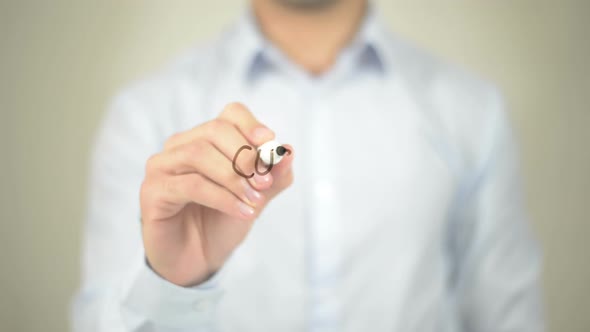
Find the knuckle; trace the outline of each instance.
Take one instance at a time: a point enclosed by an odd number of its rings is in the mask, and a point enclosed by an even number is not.
[[[239,102],[230,102],[232,103],[228,103],[224,108],[222,113],[225,114],[235,113],[240,112],[245,112],[247,109],[245,105]]]
[[[176,149],[172,151],[172,155],[174,159],[184,165],[189,164],[189,156],[191,155],[189,151],[189,147],[184,147],[186,148]]]
[[[207,150],[207,145],[204,141],[200,140],[195,140],[197,141],[192,142],[184,147],[175,151],[176,157],[183,163],[188,165],[192,165],[207,157],[206,156]]]
[[[207,134],[210,137],[217,135],[221,132],[225,131],[232,125],[221,119],[217,118],[212,120],[208,123]]]
[[[153,181],[144,180],[140,188],[140,198],[142,202],[147,203],[157,200],[157,196],[159,192],[158,190],[155,190],[154,186]]]
[[[177,190],[175,180],[174,182],[174,177],[168,177],[162,181],[161,184],[162,188],[162,192],[170,194],[175,194]]]
[[[190,145],[190,147],[186,152],[188,153],[187,158],[189,160],[195,161],[197,160],[201,160],[206,157],[206,156],[209,152],[209,146],[207,142],[202,140],[197,140]]]
[[[219,119],[217,118],[212,120],[207,123],[208,132],[209,134],[213,133],[218,130],[219,130],[222,124],[222,121]]]
[[[164,145],[164,149],[169,149],[176,145],[180,140],[180,138],[182,135],[183,134],[179,132],[172,135],[165,141]]]
[[[160,156],[159,154],[154,154],[149,157],[146,162],[145,167],[146,174],[148,174],[157,167]]]

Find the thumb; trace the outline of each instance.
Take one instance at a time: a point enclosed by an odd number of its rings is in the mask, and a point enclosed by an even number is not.
[[[288,144],[282,144],[288,151],[283,157],[280,162],[272,168],[271,173],[273,178],[273,182],[271,187],[265,193],[269,199],[273,198],[281,192],[292,184],[294,178],[293,174],[292,167],[294,156],[294,150],[292,146]]]

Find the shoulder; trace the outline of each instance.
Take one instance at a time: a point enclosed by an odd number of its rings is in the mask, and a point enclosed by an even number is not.
[[[448,149],[454,151],[462,166],[480,166],[488,156],[497,139],[508,131],[508,123],[504,99],[498,88],[491,82],[456,64],[443,60],[420,48],[391,34],[388,46],[394,68],[406,89],[416,104],[421,117],[432,136],[446,144]]]
[[[186,129],[205,119],[207,115],[200,105],[208,98],[208,93],[218,78],[225,61],[224,55],[225,35],[221,34],[214,39],[192,47],[162,67],[148,74],[125,85],[111,100],[106,118],[118,122],[124,121],[133,122],[136,129],[140,123],[148,130],[167,136],[175,132]],[[188,116],[192,117],[189,125],[182,120]]]
[[[189,86],[202,85],[212,71],[213,68],[219,66],[219,60],[218,53],[220,52],[219,41],[216,40],[193,47],[168,63],[163,67],[129,83],[118,92],[114,99],[116,101],[154,104],[159,104],[164,103]]]

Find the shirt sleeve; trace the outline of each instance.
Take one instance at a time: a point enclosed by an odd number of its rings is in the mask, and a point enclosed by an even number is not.
[[[209,331],[213,325],[216,304],[222,293],[218,285],[219,273],[202,284],[191,288],[179,287],[161,278],[146,264],[141,236],[139,190],[144,174],[145,163],[149,156],[160,150],[162,135],[157,114],[149,114],[150,107],[142,107],[143,94],[125,93],[114,101],[103,122],[94,146],[91,165],[87,214],[84,227],[82,266],[82,284],[72,304],[71,313],[72,330],[77,331],[98,331]]]
[[[120,300],[122,309],[137,317],[143,317],[145,322],[150,322],[160,327],[183,328],[193,330],[198,327],[202,329],[208,327],[211,323],[213,311],[222,293],[218,286],[218,274],[199,285],[191,288],[186,288],[175,285],[161,278],[144,262],[135,272],[134,277],[124,291]]]
[[[517,154],[501,99],[497,95],[490,104],[492,117],[486,128],[491,128],[481,149],[485,152],[478,169],[463,187],[457,215],[459,222],[453,232],[456,240],[454,250],[458,262],[456,285],[458,306],[464,331],[544,331],[540,286],[541,258],[540,251],[527,222],[518,167]]]

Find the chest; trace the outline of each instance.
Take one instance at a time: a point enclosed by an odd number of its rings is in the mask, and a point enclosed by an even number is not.
[[[283,324],[290,322],[297,327],[306,312],[310,297],[321,306],[326,301],[319,294],[338,299],[343,303],[364,303],[367,317],[382,310],[403,310],[403,293],[414,288],[417,275],[435,278],[430,284],[439,289],[443,288],[444,263],[442,250],[447,224],[447,214],[455,189],[455,181],[444,158],[444,151],[438,150],[425,129],[423,112],[414,100],[394,83],[386,83],[375,80],[343,87],[316,91],[312,88],[300,89],[285,83],[262,84],[255,89],[218,89],[193,109],[210,109],[211,118],[229,101],[242,101],[264,123],[276,132],[278,141],[291,144],[295,150],[293,185],[270,203],[255,224],[249,235],[225,266],[224,286],[230,295],[223,303],[229,313],[244,311],[242,299],[256,299],[257,306],[264,309],[265,317],[274,317]],[[259,317],[253,311],[241,318],[242,322],[251,320],[254,325],[264,317]],[[316,288],[320,280],[330,280],[328,288]],[[360,287],[367,296],[360,298],[355,293]]]

